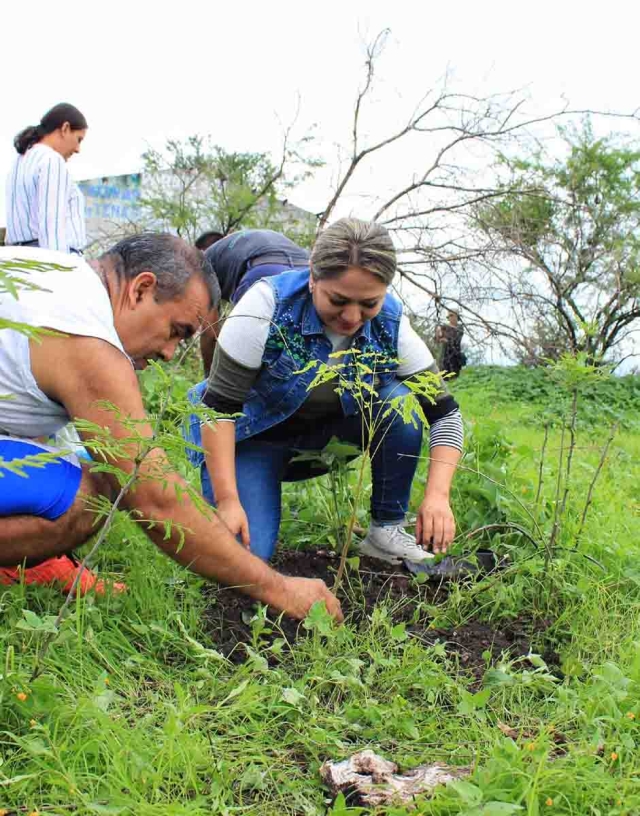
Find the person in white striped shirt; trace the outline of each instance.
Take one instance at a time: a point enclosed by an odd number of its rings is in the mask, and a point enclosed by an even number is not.
[[[33,246],[65,252],[81,253],[86,245],[84,198],[78,186],[72,179],[65,163],[79,151],[88,127],[84,115],[71,104],[62,103],[55,106],[42,117],[39,125],[27,127],[16,136],[14,143],[18,155],[7,179],[6,192],[7,229],[6,243],[12,245]]]

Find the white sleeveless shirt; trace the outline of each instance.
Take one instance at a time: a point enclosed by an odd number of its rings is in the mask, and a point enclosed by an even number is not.
[[[0,318],[36,327],[49,328],[66,334],[99,338],[126,354],[115,328],[112,308],[106,288],[96,273],[80,256],[35,248],[10,246],[0,248],[0,271],[41,288],[37,290],[19,288],[16,298],[5,290],[0,276]],[[47,397],[39,388],[31,372],[29,338],[15,330],[0,328],[0,433],[18,437],[32,438],[53,435],[71,420],[63,406]],[[54,264],[65,269],[25,268],[24,263]]]

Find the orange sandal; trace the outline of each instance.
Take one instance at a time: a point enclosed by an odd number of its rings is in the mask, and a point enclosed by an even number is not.
[[[63,592],[69,591],[80,568],[80,563],[74,556],[64,555],[49,559],[33,567],[28,568],[18,567],[0,567],[0,585],[9,585],[23,581],[27,584],[35,584],[44,585],[59,584]],[[118,582],[110,583],[100,580],[94,572],[89,569],[85,569],[82,574],[76,591],[82,596],[92,590],[99,595],[104,595],[108,589],[115,593],[120,593],[127,590],[126,584]]]

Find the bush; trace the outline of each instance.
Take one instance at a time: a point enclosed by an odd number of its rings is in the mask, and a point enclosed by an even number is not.
[[[546,368],[479,366],[465,369],[454,387],[456,395],[484,398],[492,405],[520,403],[536,423],[549,421],[557,425],[566,413],[567,403],[566,392],[554,377],[553,370]],[[609,375],[600,377],[587,391],[581,393],[578,411],[578,422],[583,425],[610,425],[617,420],[625,427],[636,425],[640,414],[640,377],[633,375],[618,377]]]

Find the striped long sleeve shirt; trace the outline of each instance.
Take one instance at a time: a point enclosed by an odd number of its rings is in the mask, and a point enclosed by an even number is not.
[[[64,158],[56,151],[46,145],[36,144],[23,155],[18,155],[7,179],[6,196],[7,228],[6,243],[11,244],[38,241],[39,247],[67,252],[72,249],[82,250],[86,244],[84,198],[79,188],[70,177]]]

